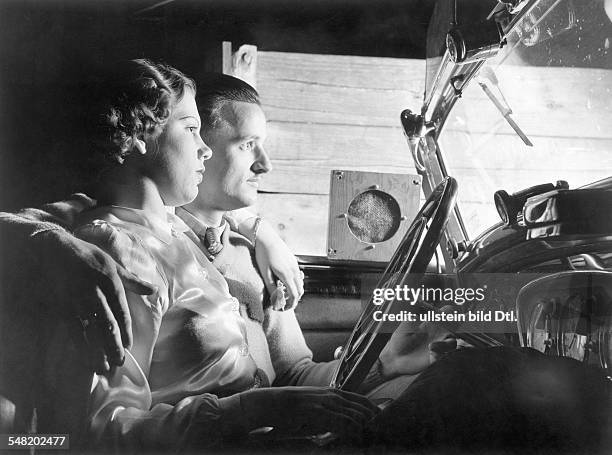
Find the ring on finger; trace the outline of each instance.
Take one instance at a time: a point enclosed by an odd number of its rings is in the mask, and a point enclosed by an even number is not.
[[[84,317],[78,317],[78,319],[81,325],[83,331],[85,331],[89,329],[96,321],[97,315],[97,313],[92,313],[91,315]]]
[[[276,282],[276,286],[277,290],[276,291],[279,301],[279,305],[277,306],[277,310],[280,311],[284,311],[285,308],[287,303],[288,295],[287,288],[285,284],[279,279],[277,279]]]

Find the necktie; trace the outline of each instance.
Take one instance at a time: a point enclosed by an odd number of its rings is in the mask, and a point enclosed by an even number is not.
[[[224,226],[225,225],[216,228],[212,227],[207,228],[203,237],[201,235],[200,237],[203,241],[204,245],[207,249],[210,254],[216,255],[223,249],[223,245],[221,241],[221,236]]]

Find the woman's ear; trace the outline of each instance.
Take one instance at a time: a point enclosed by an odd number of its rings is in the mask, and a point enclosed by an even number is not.
[[[146,153],[146,146],[145,142],[140,139],[136,138],[133,141],[133,145],[136,150],[142,155],[145,155]]]

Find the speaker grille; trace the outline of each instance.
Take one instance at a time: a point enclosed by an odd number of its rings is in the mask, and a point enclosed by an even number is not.
[[[348,216],[347,220],[350,231],[361,241],[369,243],[378,243],[383,242],[391,238],[399,230],[401,213],[399,205],[395,199],[389,194],[379,190],[368,190],[357,195],[351,202],[348,209]]]

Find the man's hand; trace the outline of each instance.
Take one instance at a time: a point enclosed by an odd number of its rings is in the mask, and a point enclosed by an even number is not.
[[[378,414],[378,408],[369,400],[361,395],[331,388],[311,387],[272,387],[274,388],[255,389],[241,394],[241,408],[252,429],[263,427],[273,427],[279,435],[288,436],[303,436],[314,435],[331,432],[341,437],[350,438],[359,437],[366,424]]]
[[[403,322],[395,331],[379,356],[381,364],[381,372],[384,377],[389,379],[401,375],[413,375],[422,371],[438,359],[440,355],[456,348],[457,343],[455,338],[442,324],[429,322],[420,323],[416,322]]]
[[[295,308],[304,292],[303,281],[303,274],[300,270],[296,258],[270,224],[262,220],[258,230],[255,251],[257,264],[267,289],[272,297],[279,293],[275,276],[286,286],[287,297],[285,306],[282,305],[282,298],[280,299],[273,299],[273,309],[278,310]],[[274,300],[279,302],[274,306]]]
[[[74,321],[75,330],[87,345],[86,351],[92,368],[99,373],[108,371],[111,365],[122,365],[125,356],[124,347],[129,347],[132,342],[131,320],[126,298],[125,289],[143,295],[152,294],[155,290],[154,286],[139,279],[114,262],[110,256],[97,247],[75,237],[62,229],[39,232],[32,239],[33,246],[32,250],[38,263],[39,278],[44,283],[43,292],[43,301],[50,304],[49,311],[59,310],[59,317]]]

